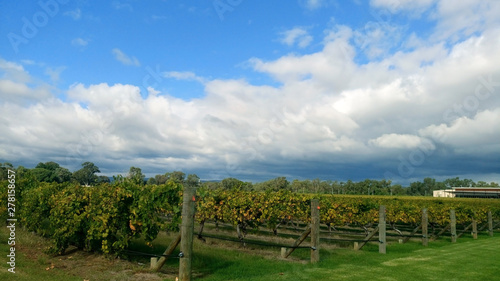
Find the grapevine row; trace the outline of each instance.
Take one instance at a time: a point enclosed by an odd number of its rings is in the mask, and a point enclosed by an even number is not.
[[[107,183],[94,186],[81,186],[77,184],[36,183],[20,181],[18,185],[19,194],[17,198],[22,225],[29,230],[51,238],[54,242],[53,251],[61,253],[71,244],[83,249],[101,251],[105,253],[115,253],[127,248],[129,240],[142,236],[149,243],[155,239],[160,231],[166,229],[177,230],[181,219],[180,215],[182,192],[182,185],[171,181],[161,185],[139,185],[127,179],[120,179],[112,184]],[[491,210],[495,218],[500,218],[500,205],[498,200],[490,199],[429,198],[411,197],[357,196],[300,194],[282,190],[277,192],[256,192],[198,188],[196,201],[197,205],[196,218],[198,222],[211,221],[223,222],[250,228],[267,227],[271,229],[284,222],[310,222],[310,203],[312,198],[318,198],[320,202],[320,222],[332,226],[352,225],[365,226],[378,222],[379,205],[386,205],[386,215],[388,223],[418,225],[421,220],[421,210],[427,207],[430,224],[445,226],[450,222],[449,209],[455,209],[458,224],[467,224],[473,216],[479,224],[487,221],[487,212]],[[5,196],[7,187],[6,182],[0,182],[0,197]],[[6,219],[6,209],[0,209],[0,216]]]

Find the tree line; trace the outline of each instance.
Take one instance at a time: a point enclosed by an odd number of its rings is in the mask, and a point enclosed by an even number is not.
[[[440,182],[435,179],[428,177],[421,181],[411,182],[409,186],[403,186],[399,184],[393,184],[390,179],[376,180],[368,179],[357,182],[350,180],[345,181],[313,179],[288,181],[285,177],[279,177],[258,183],[246,182],[231,177],[218,181],[201,182],[199,177],[194,174],[187,175],[181,171],[166,172],[147,179],[140,168],[131,166],[126,176],[118,175],[112,177],[113,181],[129,180],[139,185],[160,185],[170,181],[183,184],[201,185],[211,189],[237,190],[248,191],[275,191],[286,190],[298,193],[333,194],[366,195],[398,195],[421,196],[432,196],[433,191],[455,187],[499,187],[499,183],[481,181],[475,182],[470,179],[450,178]],[[86,186],[90,186],[111,181],[109,177],[97,174],[101,172],[93,162],[82,162],[82,168],[72,172],[55,162],[40,162],[35,168],[31,169],[20,166],[16,169],[18,176],[26,176],[31,177],[40,182],[54,182],[58,183],[73,182]],[[7,179],[7,169],[15,169],[11,163],[2,163],[0,167],[0,180]]]

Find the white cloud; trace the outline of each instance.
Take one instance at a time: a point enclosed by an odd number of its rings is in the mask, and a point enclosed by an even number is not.
[[[388,54],[392,48],[399,45],[404,31],[402,27],[394,24],[386,23],[381,24],[375,21],[370,21],[365,24],[364,28],[354,31],[353,36],[353,40],[356,46],[362,50],[369,59],[374,59]]]
[[[439,0],[371,0],[370,3],[372,6],[389,10],[391,13],[395,13],[404,10],[412,11],[414,13],[419,13],[424,11],[429,8]]]
[[[21,64],[0,60],[0,108],[3,114],[0,124],[0,158],[28,157],[32,155],[51,155],[77,165],[85,160],[92,159],[97,163],[122,166],[140,166],[162,170],[200,169],[213,171],[219,176],[266,173],[277,175],[279,167],[292,163],[301,171],[310,163],[325,170],[325,174],[334,173],[336,168],[351,167],[371,163],[397,170],[398,154],[424,147],[435,154],[425,154],[429,171],[438,162],[452,161],[458,157],[474,159],[479,155],[499,155],[500,83],[500,28],[492,27],[493,17],[473,29],[482,31],[473,35],[446,25],[458,19],[444,10],[452,2],[438,2],[440,9],[436,11],[437,30],[431,36],[449,38],[452,34],[461,33],[462,41],[432,40],[415,33],[406,39],[407,47],[395,53],[388,51],[393,45],[385,42],[397,37],[404,29],[395,25],[354,30],[347,26],[337,25],[325,31],[322,50],[305,54],[290,54],[269,60],[256,57],[249,60],[252,70],[275,79],[279,85],[255,85],[243,79],[208,79],[190,71],[172,71],[160,73],[166,78],[196,82],[203,84],[205,96],[187,101],[176,98],[149,87],[147,96],[142,97],[138,86],[117,84],[73,85],[66,92],[66,101],[55,99],[46,85],[33,85],[33,79]],[[306,46],[310,44],[307,29],[298,27],[282,34],[282,43],[290,45]],[[122,64],[140,66],[139,60],[113,48],[114,55]],[[399,11],[415,5],[422,10],[432,4],[428,1],[414,2],[400,1]],[[355,63],[360,51],[378,59]],[[371,1],[378,7],[394,7],[394,1]],[[497,5],[488,2],[494,11]]]
[[[297,44],[298,47],[303,48],[309,46],[313,39],[313,37],[312,36],[308,34],[307,30],[305,28],[297,27],[293,28],[293,29],[285,31],[280,34],[281,35],[280,42],[289,46],[293,46],[293,45]]]
[[[429,126],[419,130],[419,134],[430,138],[437,142],[452,147],[457,153],[474,154],[481,154],[498,153],[500,150],[500,129],[500,107],[495,108],[497,109],[480,111],[471,118],[464,116],[457,119],[450,125],[442,124]]]
[[[119,49],[118,48],[114,48],[112,51],[115,57],[115,59],[125,65],[140,66],[140,63],[136,57],[130,57],[124,53]]]
[[[443,0],[371,0],[370,4],[374,7],[379,9],[374,12],[374,15],[380,23],[386,23],[391,21],[392,14],[404,12],[410,17],[420,16],[422,13],[427,12],[427,20],[436,21],[436,27],[430,38],[435,42],[441,40],[451,40],[451,42],[457,42],[477,32],[481,32],[491,28],[499,27],[500,19],[498,15],[500,12],[500,2],[495,0],[486,0],[482,1],[468,0],[461,1]]]
[[[368,140],[371,145],[383,148],[408,149],[414,149],[423,146],[433,149],[436,147],[428,140],[415,135],[403,134],[398,134],[392,133],[390,134],[385,134],[375,139]]]
[[[202,84],[206,82],[207,80],[204,78],[196,75],[195,73],[187,71],[182,72],[176,71],[168,71],[170,72],[165,72],[164,71],[163,76],[167,78],[171,78],[179,80],[187,80],[196,81],[202,83]]]
[[[433,40],[440,40],[447,39],[456,42],[468,37],[478,32],[482,32],[486,30],[498,28],[500,21],[498,15],[500,12],[500,2],[495,0],[473,1],[469,0],[465,1],[458,1],[440,0],[437,6],[437,10],[434,16],[438,21],[435,32],[433,35]]]

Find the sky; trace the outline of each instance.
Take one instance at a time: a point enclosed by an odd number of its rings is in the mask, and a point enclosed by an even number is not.
[[[351,0],[290,0],[260,1],[238,0],[162,0],[140,1],[43,0],[39,1],[0,1],[0,161],[31,168],[40,162],[54,161],[74,172],[86,161],[94,162],[104,175],[126,174],[131,166],[140,167],[147,177],[174,171],[197,174],[202,180],[218,180],[230,177],[256,182],[283,176],[290,180],[299,179],[347,180],[384,179],[403,184],[431,177],[440,180],[454,177],[500,182],[500,16],[500,0]]]

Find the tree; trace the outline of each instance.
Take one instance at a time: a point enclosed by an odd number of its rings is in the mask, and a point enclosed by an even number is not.
[[[198,187],[200,184],[200,178],[195,174],[189,174],[187,177],[186,181],[185,181],[187,185],[194,187]]]
[[[288,189],[289,187],[289,183],[286,179],[286,177],[279,177],[272,179],[255,185],[256,190],[268,191],[269,190],[274,191],[278,191],[284,189]]]
[[[128,178],[133,182],[139,185],[144,185],[145,180],[145,175],[143,174],[141,169],[136,167],[130,167],[130,169],[127,178]]]
[[[425,194],[425,187],[423,183],[418,181],[417,182],[413,182],[411,183],[409,188],[408,189],[408,195],[419,196],[424,196]]]
[[[168,177],[165,175],[158,174],[160,175],[155,175],[155,177],[152,177],[148,179],[147,184],[150,185],[160,185],[166,183],[168,181]]]
[[[61,166],[55,162],[52,161],[43,163],[39,162],[35,168],[31,170],[37,181],[42,182],[59,182],[57,183],[67,182],[71,180],[71,172],[67,169]]]
[[[473,180],[469,179],[460,180],[459,177],[455,177],[455,178],[446,179],[443,183],[444,183],[446,188],[459,187],[472,187],[476,186],[475,182]]]
[[[397,185],[392,185],[390,188],[390,195],[407,195],[407,190],[400,185],[401,184],[395,184]]]
[[[220,183],[221,188],[225,190],[241,190],[244,184],[245,183],[235,178],[230,177],[222,180]]]
[[[167,180],[171,180],[177,183],[183,183],[185,179],[186,174],[180,171],[173,171],[175,172],[167,173],[164,175],[169,179]]]
[[[109,177],[108,176],[100,175],[102,176],[98,176],[97,181],[97,183],[109,183],[111,182]]]
[[[0,163],[0,180],[4,180],[8,179],[8,171],[9,169],[13,169],[13,165],[11,163],[5,162],[4,164]]]
[[[44,168],[34,168],[33,170],[32,168],[32,173],[35,177],[37,181],[42,182],[52,182],[56,181],[55,176],[52,171],[49,170]]]
[[[478,181],[476,185],[478,187],[499,187],[499,184],[495,182],[488,183],[484,181]]]
[[[34,168],[40,168],[49,170],[53,171],[60,167],[60,165],[58,163],[52,161],[43,163],[42,162],[38,163],[36,167]]]
[[[84,185],[88,186],[97,183],[98,178],[95,174],[100,172],[99,168],[93,163],[91,162],[86,162],[82,164],[82,169],[78,170],[73,173],[73,178],[78,182],[83,185]]]
[[[63,182],[67,182],[71,181],[72,173],[67,169],[63,167],[59,167],[54,170],[54,174],[57,182],[61,183]]]

